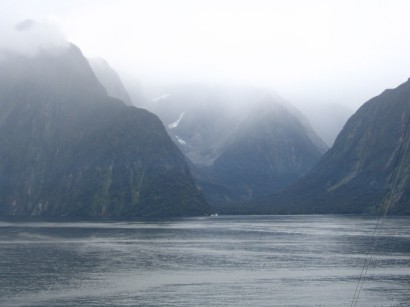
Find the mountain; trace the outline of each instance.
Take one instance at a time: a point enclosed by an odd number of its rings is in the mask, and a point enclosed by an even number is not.
[[[87,61],[76,46],[70,45],[64,50],[41,50],[34,56],[25,56],[3,51],[0,63],[0,214],[15,215],[122,216],[182,216],[207,214],[209,210],[207,203],[196,186],[184,157],[171,140],[158,117],[147,111],[126,105],[120,100],[110,97],[95,76]]]
[[[199,167],[207,166],[211,165],[220,153],[227,140],[236,128],[242,117],[234,103],[240,104],[239,93],[234,97],[222,88],[202,86],[203,85],[188,85],[174,88],[168,92],[162,93],[152,98],[151,103],[147,105],[147,109],[158,115],[166,126],[171,137],[193,164]]]
[[[235,131],[226,144],[223,151],[214,162],[211,168],[214,177],[231,188],[236,200],[248,200],[257,199],[270,194],[274,191],[278,191],[294,182],[309,171],[319,160],[323,152],[315,144],[309,136],[305,126],[300,122],[296,116],[283,105],[267,99],[265,105],[261,104],[251,111],[246,119]]]
[[[396,182],[391,204],[390,212],[394,214],[410,214],[410,152],[406,150],[409,143],[410,130],[408,126],[410,115],[410,80],[394,89],[386,90],[380,95],[369,100],[350,118],[337,138],[333,146],[323,157],[316,167],[298,182],[281,193],[272,196],[261,202],[260,212],[271,213],[377,213],[383,203],[384,196],[392,194],[392,184]]]
[[[118,74],[104,59],[100,58],[89,58],[88,61],[93,71],[99,82],[103,85],[107,92],[109,96],[116,98],[124,102],[127,106],[132,106],[133,104]]]
[[[336,138],[349,118],[353,115],[353,111],[349,108],[336,103],[324,103],[320,104],[301,104],[297,106],[303,113],[308,119],[312,126],[312,127],[326,144],[330,147],[333,145]]]
[[[233,88],[192,85],[172,88],[165,92],[155,94],[147,108],[159,116],[165,124],[171,137],[192,163],[191,168],[193,174],[207,198],[218,209],[223,203],[236,203],[261,198],[296,181],[316,164],[327,147],[315,133],[304,116],[297,110],[274,93],[262,89],[252,88]]]

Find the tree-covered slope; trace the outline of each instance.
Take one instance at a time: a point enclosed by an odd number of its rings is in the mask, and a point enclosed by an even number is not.
[[[208,212],[208,206],[196,186],[183,156],[171,140],[159,119],[147,111],[125,105],[122,101],[109,97],[102,85],[98,82],[86,60],[77,47],[72,45],[66,50],[42,51],[34,57],[5,53],[0,62],[0,213],[22,215],[32,214],[47,215],[104,216],[173,216],[200,215]]]
[[[410,214],[410,151],[403,157],[409,139],[410,131],[405,134],[406,126],[410,117],[410,80],[395,89],[385,91],[380,95],[368,101],[350,118],[336,140],[333,147],[325,154],[318,165],[312,171],[293,186],[284,191],[265,200],[261,206],[261,210],[267,212],[300,213],[373,213],[378,212],[384,198],[391,190],[389,184],[393,171],[395,179],[401,162],[402,164],[392,199],[390,212],[398,214]]]

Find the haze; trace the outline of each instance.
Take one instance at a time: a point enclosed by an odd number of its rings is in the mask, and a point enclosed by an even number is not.
[[[410,39],[409,1],[244,1],[224,0],[212,1],[172,0],[120,1],[38,0],[32,1],[0,0],[1,40],[0,47],[9,44],[7,25],[30,19],[57,26],[66,38],[80,47],[87,57],[103,57],[127,80],[138,79],[141,83],[170,80],[254,85],[268,87],[296,105],[318,103],[337,103],[355,109],[367,100],[388,88],[395,87],[410,77]],[[20,44],[19,48],[31,48],[26,44]]]

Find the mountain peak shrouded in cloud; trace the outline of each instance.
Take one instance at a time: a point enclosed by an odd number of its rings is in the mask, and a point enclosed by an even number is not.
[[[65,37],[56,25],[44,22],[37,22],[31,19],[26,19],[17,23],[5,20],[0,22],[0,32],[2,36],[0,43],[0,60],[3,55],[9,53],[15,53],[26,56],[32,57],[36,56],[39,52],[58,53],[64,52],[69,46],[69,44]]]
[[[23,21],[17,24],[16,23],[15,29],[18,31],[29,31],[36,23],[36,22],[30,19],[27,19]]]
[[[56,24],[63,32],[68,40],[81,47],[86,57],[103,57],[120,75],[127,87],[127,76],[144,84],[151,81],[170,81],[236,84],[269,87],[296,105],[309,105],[336,103],[355,111],[361,104],[387,87],[392,87],[408,76],[410,63],[407,59],[410,51],[410,45],[407,38],[410,30],[409,1],[379,1],[363,0],[327,1],[319,0],[305,1],[225,0],[213,1],[113,0],[43,0],[31,1],[1,0],[0,23],[0,50],[6,47],[19,50],[33,50],[29,37],[48,24]],[[46,35],[47,44],[61,40],[61,33],[55,29]],[[24,23],[19,26],[30,30],[16,31],[16,25],[29,18],[36,24]],[[332,143],[334,136],[330,136],[327,143]],[[17,33],[18,39],[10,36]]]
[[[252,87],[228,87],[195,83],[154,89],[147,93],[146,108],[159,116],[167,128],[169,134],[191,163],[191,170],[208,201],[218,210],[228,206],[236,207],[239,202],[254,200],[268,195],[273,191],[277,191],[294,182],[306,173],[319,159],[327,147],[315,133],[306,119],[299,111],[274,92],[268,89]]]
[[[79,48],[72,44],[62,53],[39,52],[35,57],[8,52],[0,64],[0,214],[15,215],[80,216],[113,216],[120,217],[143,216],[177,216],[202,215],[208,213],[208,205],[196,186],[184,157],[168,136],[162,123],[156,116],[144,110],[125,105],[121,100],[110,97],[93,72],[88,62]]]
[[[284,213],[288,214],[297,213],[309,213],[326,214],[330,213],[345,214],[378,214],[382,208],[392,214],[410,214],[410,156],[406,150],[409,143],[408,122],[410,115],[410,80],[393,89],[385,90],[379,95],[369,100],[351,116],[336,139],[331,149],[324,155],[320,161],[304,178],[277,194],[273,194],[263,202],[265,212]]]

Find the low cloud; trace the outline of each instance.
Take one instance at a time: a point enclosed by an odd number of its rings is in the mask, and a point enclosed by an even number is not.
[[[18,22],[8,21],[4,20],[0,22],[0,35],[2,39],[0,41],[0,60],[1,58],[1,53],[5,53],[9,52],[16,53],[27,56],[35,56],[41,51],[59,52],[66,49],[69,44],[60,30],[54,25],[47,23],[40,23],[29,19]]]

